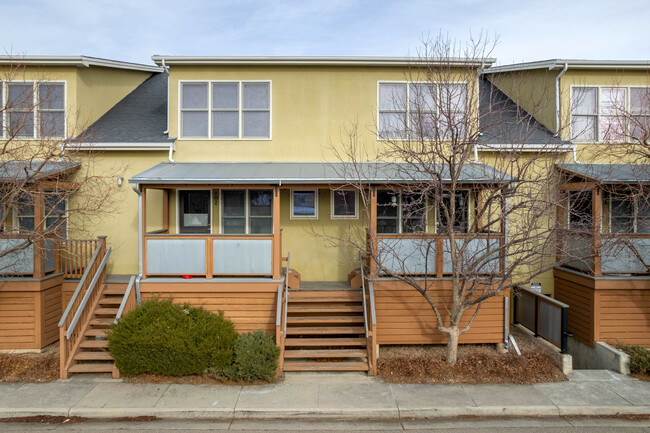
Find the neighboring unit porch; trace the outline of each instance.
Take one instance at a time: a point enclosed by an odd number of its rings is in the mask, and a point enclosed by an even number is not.
[[[566,228],[558,245],[558,259],[564,264],[555,269],[555,298],[569,305],[569,330],[576,340],[593,347],[594,342],[602,341],[615,345],[620,342],[650,347],[650,212],[649,199],[650,165],[618,164],[559,164],[558,168],[565,181],[563,188],[564,205],[559,207],[557,217],[566,223]]]

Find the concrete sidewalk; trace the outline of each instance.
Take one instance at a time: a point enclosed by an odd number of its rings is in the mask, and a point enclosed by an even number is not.
[[[288,374],[276,384],[260,386],[184,385],[174,384],[132,384],[106,379],[72,379],[40,384],[0,383],[0,418],[40,415],[73,416],[92,418],[114,418],[144,416],[175,419],[202,418],[221,420],[272,418],[387,419],[408,419],[445,418],[471,415],[492,417],[513,416],[580,416],[587,415],[610,416],[625,414],[650,415],[650,384],[608,371],[584,370],[573,373],[568,382],[531,385],[443,385],[387,384],[376,378],[354,373],[332,374]]]

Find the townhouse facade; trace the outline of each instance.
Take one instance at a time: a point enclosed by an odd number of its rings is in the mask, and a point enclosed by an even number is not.
[[[492,60],[426,60],[395,58],[247,58],[152,56],[156,67],[88,58],[26,58],[19,61],[22,79],[3,80],[3,121],[7,131],[33,128],[16,139],[36,139],[47,131],[79,138],[66,143],[66,161],[48,162],[35,204],[10,210],[3,241],[8,245],[23,232],[47,227],[47,219],[58,215],[45,199],[52,182],[74,182],[76,155],[95,154],[94,170],[109,173],[120,165],[124,173],[114,180],[112,193],[120,205],[114,213],[98,217],[82,241],[73,233],[35,245],[32,250],[5,255],[6,274],[0,292],[8,300],[3,309],[14,319],[5,319],[1,349],[38,349],[60,338],[63,374],[87,371],[115,371],[105,352],[105,332],[114,319],[145,299],[163,296],[225,312],[240,333],[260,329],[273,333],[282,349],[282,370],[375,370],[378,344],[442,344],[446,341],[425,299],[394,274],[406,274],[427,280],[431,295],[443,300],[451,297],[453,268],[448,232],[457,232],[474,251],[487,250],[494,270],[477,272],[477,278],[492,281],[507,268],[507,253],[499,252],[509,236],[506,221],[493,231],[480,232],[477,209],[488,190],[501,190],[514,179],[489,163],[499,151],[553,156],[558,176],[569,176],[568,186],[600,196],[603,179],[589,173],[604,154],[590,145],[603,143],[606,109],[594,104],[620,92],[632,112],[649,65],[619,62],[608,65],[571,61],[491,68]],[[378,156],[408,132],[422,113],[434,115],[436,103],[417,105],[446,98],[454,101],[453,115],[481,122],[483,109],[496,101],[514,109],[494,124],[505,125],[505,132],[477,135],[472,158],[453,178],[440,167],[442,185],[455,182],[453,225],[436,202],[413,212],[413,189],[423,182],[400,161],[377,161]],[[543,291],[571,305],[570,331],[585,344],[628,334],[586,332],[583,317],[593,317],[592,327],[598,327],[601,302],[617,295],[630,300],[641,333],[647,332],[645,301],[649,287],[642,261],[620,260],[609,268],[597,232],[590,234],[589,265],[570,263],[540,275]],[[469,331],[461,336],[462,343],[501,343],[507,341],[509,292],[486,298]],[[12,94],[33,86],[34,110],[21,111],[11,104]],[[592,197],[593,221],[603,221],[603,209],[609,212],[605,232],[611,231],[611,222],[626,219]],[[645,237],[645,208],[638,201],[633,207],[634,242]],[[524,136],[517,134],[520,110],[535,115]],[[571,301],[587,287],[594,292],[587,311],[580,311],[582,300]],[[348,152],[352,143],[367,151],[352,167]],[[446,70],[447,81],[431,81],[422,70]],[[586,202],[569,198],[563,207],[571,224],[572,204]],[[0,66],[10,71],[16,59],[5,59]],[[39,104],[39,93],[50,95],[48,104]],[[648,255],[644,239],[634,249]],[[596,291],[599,281],[615,293]],[[80,116],[79,127],[69,124],[73,114]],[[32,263],[19,273],[15,263]],[[381,260],[382,251],[391,251],[394,257]],[[575,249],[585,248],[584,234]],[[629,340],[648,345],[642,337]],[[426,125],[436,132],[444,126]]]

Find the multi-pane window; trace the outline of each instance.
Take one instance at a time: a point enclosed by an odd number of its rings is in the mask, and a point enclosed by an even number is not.
[[[342,218],[354,219],[358,218],[358,196],[356,190],[331,190],[331,214],[332,218]]]
[[[568,194],[568,228],[577,231],[586,231],[591,232],[592,228],[592,208],[593,204],[592,199],[592,191],[588,190],[583,191],[570,191]]]
[[[63,195],[51,192],[45,194],[44,201],[45,209],[43,230],[46,230],[59,233],[61,236],[65,236],[67,232],[66,221],[66,199]],[[14,224],[20,233],[27,233],[32,232],[36,229],[35,224],[35,209],[32,195],[26,194],[19,198],[18,203],[14,212],[15,218]]]
[[[613,233],[629,233],[650,234],[650,191],[634,194],[627,190],[624,190],[619,192],[613,191],[606,195],[604,199],[608,200],[610,217],[610,231]]]
[[[461,135],[464,130],[467,105],[467,85],[463,83],[379,83],[379,104],[378,133],[379,137],[384,139],[407,138],[450,139],[454,133]]]
[[[293,219],[318,219],[318,190],[291,190],[291,213],[290,217]]]
[[[221,214],[222,232],[226,234],[273,234],[273,194],[272,190],[239,190],[222,190],[222,207]]]
[[[426,208],[426,198],[420,194],[410,193],[403,193],[386,190],[379,190],[377,193],[377,232],[385,234],[424,232],[426,224],[425,218]]]
[[[271,105],[270,82],[237,82],[181,82],[181,133],[183,138],[251,139],[270,138],[271,116]]]
[[[437,221],[438,225],[437,229],[439,233],[447,233],[451,232],[453,226],[453,232],[458,233],[467,233],[469,225],[469,190],[461,190],[454,193],[456,194],[447,193],[442,195],[442,202],[438,207]],[[454,211],[452,216],[452,196],[454,199]]]
[[[0,105],[3,109],[0,115],[0,137],[4,131],[7,136],[15,136],[19,138],[52,137],[63,137],[65,133],[65,84],[54,82],[5,82],[0,84]]]
[[[571,117],[572,139],[579,141],[609,141],[625,139],[626,135],[642,138],[650,129],[650,89],[638,87],[576,87],[572,88]]]

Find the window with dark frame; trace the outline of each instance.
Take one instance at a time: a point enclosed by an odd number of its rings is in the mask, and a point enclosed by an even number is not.
[[[568,228],[576,231],[591,232],[592,228],[592,215],[593,207],[591,190],[587,190],[583,191],[569,191],[568,196],[569,203],[568,204],[569,211],[568,216]]]
[[[332,218],[357,218],[358,214],[357,203],[358,203],[356,190],[331,190],[332,198]]]
[[[273,234],[273,190],[247,190],[239,189],[237,190],[221,190],[222,210],[222,232],[226,234]]]
[[[377,232],[381,234],[391,234],[425,232],[426,230],[426,197],[416,193],[399,192],[387,190],[377,190]]]
[[[469,190],[457,190],[453,196],[455,199],[455,211],[452,217],[453,222],[453,226],[449,223],[448,215],[451,211],[451,207],[452,193],[447,193],[442,195],[442,204],[438,206],[437,218],[437,229],[438,233],[449,233],[452,226],[454,233],[467,233],[469,228]]]

